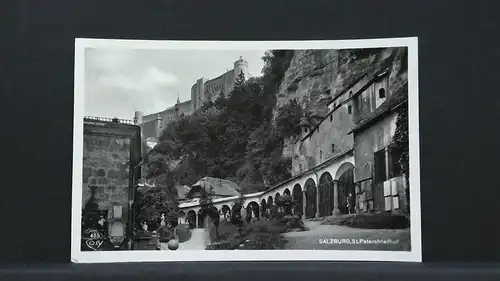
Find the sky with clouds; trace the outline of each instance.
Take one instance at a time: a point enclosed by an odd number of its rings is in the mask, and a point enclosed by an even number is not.
[[[189,100],[191,88],[196,80],[203,77],[209,79],[214,78],[233,68],[233,63],[241,56],[248,62],[249,71],[252,76],[260,76],[263,65],[262,57],[265,52],[261,50],[251,51],[247,50],[229,51],[205,50],[174,50],[100,49],[87,48],[85,54],[84,114],[88,116],[109,117],[116,117],[122,119],[132,119],[135,110],[143,111],[145,115],[161,111],[175,104],[178,94],[181,102]]]

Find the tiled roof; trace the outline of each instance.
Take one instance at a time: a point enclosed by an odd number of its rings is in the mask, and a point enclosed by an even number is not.
[[[185,199],[191,188],[185,185],[177,185],[176,187],[179,199]]]
[[[386,114],[394,109],[407,100],[408,96],[408,87],[406,82],[383,103],[370,114],[369,114],[357,122],[353,129],[348,133],[352,133],[361,129],[377,120],[381,117],[386,115]]]
[[[240,196],[239,187],[236,183],[228,180],[208,177],[204,177],[192,186],[199,186],[203,188],[208,191],[208,190],[212,189],[215,195],[222,196]]]

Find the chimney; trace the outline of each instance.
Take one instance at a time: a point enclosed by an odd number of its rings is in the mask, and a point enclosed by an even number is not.
[[[158,139],[161,133],[161,129],[162,119],[159,113],[156,116],[156,118],[155,123],[156,121],[155,128],[156,132],[156,136]]]
[[[141,111],[135,111],[134,114],[134,125],[141,125],[142,123],[143,116],[143,112]]]

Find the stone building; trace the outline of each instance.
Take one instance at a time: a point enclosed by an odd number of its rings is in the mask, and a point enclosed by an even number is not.
[[[141,154],[140,127],[133,125],[131,121],[105,118],[93,118],[85,117],[84,122],[83,152],[82,197],[83,211],[82,222],[85,229],[95,227],[95,217],[102,216],[109,224],[109,236],[113,244],[118,247],[126,247],[122,244],[130,229],[131,223],[130,209],[131,191],[135,181],[141,177],[139,165]]]
[[[396,129],[397,109],[401,106],[407,106],[407,86],[392,85],[389,79],[390,71],[386,70],[373,75],[362,75],[333,97],[327,104],[328,112],[322,120],[316,123],[305,116],[300,121],[301,133],[286,141],[293,147],[292,160],[292,177],[299,177],[303,174],[316,170],[320,171],[322,166],[333,166],[343,164],[342,174],[334,178],[326,173],[319,178],[317,189],[305,189],[305,218],[353,212],[392,211],[407,212],[407,204],[406,197],[407,187],[396,155],[388,149]],[[347,210],[348,200],[351,204],[351,210]]]
[[[157,140],[162,129],[165,125],[184,116],[190,115],[208,101],[214,101],[222,91],[226,95],[231,92],[234,87],[235,81],[242,72],[248,80],[250,76],[248,69],[248,62],[241,57],[233,63],[233,69],[232,69],[217,77],[209,80],[202,78],[198,79],[196,83],[191,88],[191,100],[180,102],[179,98],[174,106],[168,108],[160,112],[145,115],[140,111],[134,112],[134,123],[141,126],[143,138],[147,140],[149,138],[153,143]]]
[[[353,95],[353,105],[355,125],[351,132],[354,136],[355,160],[356,166],[354,176],[358,206],[361,211],[398,211],[404,213],[408,212],[406,194],[407,190],[406,181],[401,171],[401,167],[398,162],[399,158],[389,147],[396,130],[396,122],[398,115],[398,109],[403,106],[407,106],[408,92],[407,84],[396,88],[389,86],[389,72],[382,72],[374,77]]]

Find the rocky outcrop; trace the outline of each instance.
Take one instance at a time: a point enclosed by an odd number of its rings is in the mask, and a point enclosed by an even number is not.
[[[332,82],[332,78],[336,72],[338,67],[338,50],[296,50],[289,67],[284,76],[277,94],[277,107],[287,104],[289,100],[296,99],[303,109],[311,115],[316,115],[323,116],[326,112],[326,102],[331,98],[330,95],[326,94]]]
[[[370,76],[387,69],[391,72],[391,85],[398,85],[397,81],[404,81],[405,77],[401,77],[401,69],[406,69],[406,48],[373,48],[371,49],[347,50],[296,50],[289,66],[280,85],[277,95],[277,107],[287,104],[291,100],[295,99],[302,107],[309,116],[324,116],[327,112],[327,103],[334,97],[340,94],[345,89],[365,75]]]

